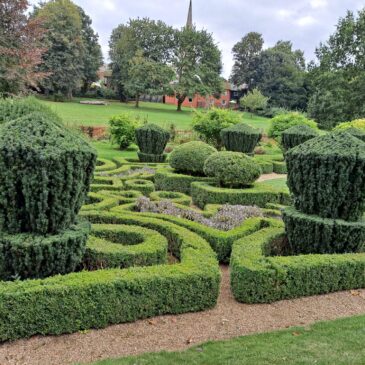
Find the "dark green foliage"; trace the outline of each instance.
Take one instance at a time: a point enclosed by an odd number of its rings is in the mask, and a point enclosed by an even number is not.
[[[286,231],[289,242],[288,248],[291,254],[296,255],[296,254],[325,253],[331,254],[334,253],[341,253],[358,252],[365,242],[365,221],[355,222],[322,218],[316,215],[309,215],[299,212],[290,206],[283,211],[283,219],[285,223]]]
[[[283,161],[274,161],[272,162],[273,166],[273,172],[279,174],[287,174],[287,167],[285,162]]]
[[[48,117],[56,122],[61,123],[60,117],[56,114],[49,108],[41,103],[36,99],[32,97],[17,99],[0,99],[0,124],[6,122],[17,119],[35,112],[38,112],[48,116]]]
[[[160,170],[156,172],[155,177],[155,182],[156,190],[163,191],[167,191],[178,192],[190,195],[191,193],[191,186],[192,182],[202,181],[209,182],[213,182],[215,179],[200,176],[184,175],[185,174],[176,173],[171,169],[163,169],[165,170]]]
[[[163,265],[124,269],[102,270],[91,272],[83,272],[49,278],[42,280],[32,280],[10,283],[0,283],[0,340],[5,341],[40,334],[55,334],[69,333],[92,328],[101,328],[116,323],[130,322],[140,319],[165,314],[175,314],[203,310],[214,307],[218,298],[220,279],[219,267],[214,253],[207,242],[196,234],[174,224],[151,218],[144,218],[135,214],[90,213],[88,219],[95,223],[134,225],[155,230],[168,239],[170,251],[181,259],[181,263],[174,265]]]
[[[225,146],[226,150],[251,154],[260,140],[262,136],[259,130],[253,128],[243,123],[240,123],[225,129],[221,130],[221,138]]]
[[[146,125],[136,130],[136,140],[141,152],[145,154],[162,155],[170,138],[170,133],[164,129],[154,124],[146,124]]]
[[[132,180],[127,180],[125,181],[125,185],[128,190],[132,190],[139,191],[144,195],[148,196],[151,192],[155,191],[155,187],[152,181],[141,179],[130,179]]]
[[[56,274],[65,274],[74,271],[77,267],[82,259],[85,252],[85,246],[90,227],[89,223],[82,223],[71,227],[60,233],[55,235],[31,235],[28,233],[23,233],[12,235],[2,232],[0,235],[0,279],[4,280],[34,278],[42,278]]]
[[[364,142],[365,142],[365,131],[362,130],[358,128],[352,127],[342,130],[338,130],[339,133],[348,133]]]
[[[208,204],[220,204],[243,205],[255,205],[259,207],[265,207],[267,203],[276,203],[285,205],[289,205],[291,201],[290,197],[287,191],[274,188],[264,183],[255,183],[253,187],[242,189],[236,189],[220,188],[208,183],[196,182],[191,184],[191,191],[193,202],[194,204],[203,209]]]
[[[2,188],[0,196],[0,228],[12,233],[29,232],[45,234],[59,232],[74,223],[76,216],[84,201],[89,188],[96,160],[96,153],[84,139],[50,120],[46,114],[34,113],[17,120],[4,123],[0,128],[0,184]]]
[[[86,252],[83,260],[84,266],[89,269],[124,268],[136,266],[149,266],[167,264],[167,253],[168,243],[166,238],[157,232],[146,228],[126,225],[116,225],[94,224],[87,245]]]
[[[252,185],[252,183],[258,179],[261,174],[261,169],[254,161],[252,158],[248,157],[242,153],[236,152],[225,151],[223,152],[218,152],[211,155],[205,162],[204,167],[204,171],[207,176],[215,178],[220,186],[237,187],[245,187]]]
[[[286,151],[309,140],[318,136],[318,132],[314,129],[306,125],[297,125],[286,130],[282,132],[281,139],[281,144],[284,150]]]
[[[244,237],[234,243],[231,258],[231,286],[234,297],[240,302],[251,303],[268,303],[280,300],[327,293],[344,290],[356,289],[365,287],[365,253],[348,254],[285,256],[279,256],[271,257],[266,255],[273,243],[283,239],[284,232],[283,228],[276,228],[265,228],[249,236]],[[277,220],[276,226],[280,224]]]
[[[215,148],[203,142],[197,141],[187,143],[183,144],[175,148],[170,155],[169,162],[172,168],[180,172],[184,172],[199,175],[204,175],[204,164],[208,157],[217,151]]]
[[[332,133],[308,141],[288,151],[286,155],[286,160],[288,167],[288,185],[294,197],[294,203],[297,210],[307,214],[315,214],[325,218],[341,219],[353,221],[360,219],[364,211],[365,191],[365,143],[346,133]]]
[[[159,154],[161,155],[155,154],[148,154],[140,152],[138,152],[138,155],[140,162],[153,163],[163,163],[166,161],[167,155],[165,154]]]

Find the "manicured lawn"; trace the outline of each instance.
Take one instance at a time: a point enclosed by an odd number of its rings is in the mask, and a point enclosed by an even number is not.
[[[147,120],[166,128],[173,124],[179,129],[190,130],[192,119],[192,109],[185,108],[182,112],[176,112],[175,106],[158,103],[142,103],[139,109],[134,108],[134,103],[127,104],[114,101],[108,101],[109,105],[103,106],[83,105],[79,103],[80,99],[75,99],[74,101],[62,103],[42,100],[42,102],[49,106],[60,115],[66,124],[72,126],[82,125],[89,126],[107,126],[110,117],[125,112],[131,113],[139,116],[142,121]],[[267,130],[270,125],[270,119],[254,116],[252,119],[250,114],[246,113],[240,113],[243,121],[259,129]]]
[[[112,158],[120,156],[126,158],[137,158],[138,156],[136,151],[122,151],[118,149],[118,146],[114,145],[113,145],[108,141],[100,141],[96,142],[92,142],[93,147],[97,150],[99,158],[112,159]]]
[[[109,360],[95,363],[99,365],[182,365],[222,365],[280,365],[285,364],[300,365],[311,364],[322,365],[360,365],[365,363],[365,316],[360,316],[328,322],[318,323],[308,328],[292,328],[287,330],[243,337],[227,341],[213,342],[198,346],[183,352],[148,354],[136,357],[129,357],[117,360]]]
[[[278,189],[282,189],[283,188],[288,190],[287,183],[287,178],[285,177],[283,178],[281,178],[270,180],[265,181],[265,185],[269,185],[270,186]]]

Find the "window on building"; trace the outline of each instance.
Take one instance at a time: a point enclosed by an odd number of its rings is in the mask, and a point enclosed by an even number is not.
[[[189,99],[189,103],[192,103],[193,102],[193,98],[190,97]]]

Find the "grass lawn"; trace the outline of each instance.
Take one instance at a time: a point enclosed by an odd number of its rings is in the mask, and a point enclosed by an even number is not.
[[[361,365],[365,364],[365,316],[361,316],[327,322],[321,322],[307,328],[292,328],[287,330],[248,336],[226,341],[206,343],[183,352],[147,354],[141,356],[124,358],[117,360],[109,360],[95,363],[99,365],[182,365],[222,365],[280,365],[284,364],[301,365],[333,365]]]
[[[139,109],[134,108],[134,103],[127,104],[116,101],[108,101],[109,105],[103,106],[83,105],[79,103],[80,99],[76,99],[71,102],[56,102],[41,100],[42,102],[51,107],[54,111],[58,113],[64,121],[66,125],[73,126],[83,125],[88,126],[107,126],[110,117],[125,112],[131,113],[139,116],[142,120],[146,119],[163,127],[168,128],[173,122],[179,130],[191,130],[192,114],[192,109],[185,108],[182,112],[176,112],[176,107],[172,105],[168,105],[159,103],[152,103],[142,102]],[[267,130],[270,125],[270,120],[266,118],[255,116],[251,117],[249,113],[241,113],[243,121],[259,129]]]
[[[268,185],[274,188],[281,189],[285,188],[288,192],[289,190],[287,184],[287,179],[286,177],[282,177],[284,178],[280,178],[271,180],[264,181],[265,185]]]
[[[108,141],[99,141],[97,142],[92,142],[93,147],[97,150],[99,158],[112,159],[112,158],[120,156],[126,158],[138,158],[137,152],[135,151],[120,151],[117,145],[113,145]]]

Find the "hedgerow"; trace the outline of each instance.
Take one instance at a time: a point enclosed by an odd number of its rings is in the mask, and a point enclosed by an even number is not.
[[[318,136],[318,132],[315,129],[311,128],[307,125],[297,125],[283,131],[281,137],[281,144],[284,150],[286,151],[309,140]]]
[[[184,205],[189,206],[191,202],[191,197],[185,194],[177,192],[159,191],[157,191],[150,194],[150,199],[154,201],[169,200],[175,203]]]
[[[140,191],[142,194],[147,196],[154,191],[155,191],[155,188],[154,183],[148,180],[136,179],[132,179],[130,180],[126,180],[124,183],[126,189],[131,190]]]

